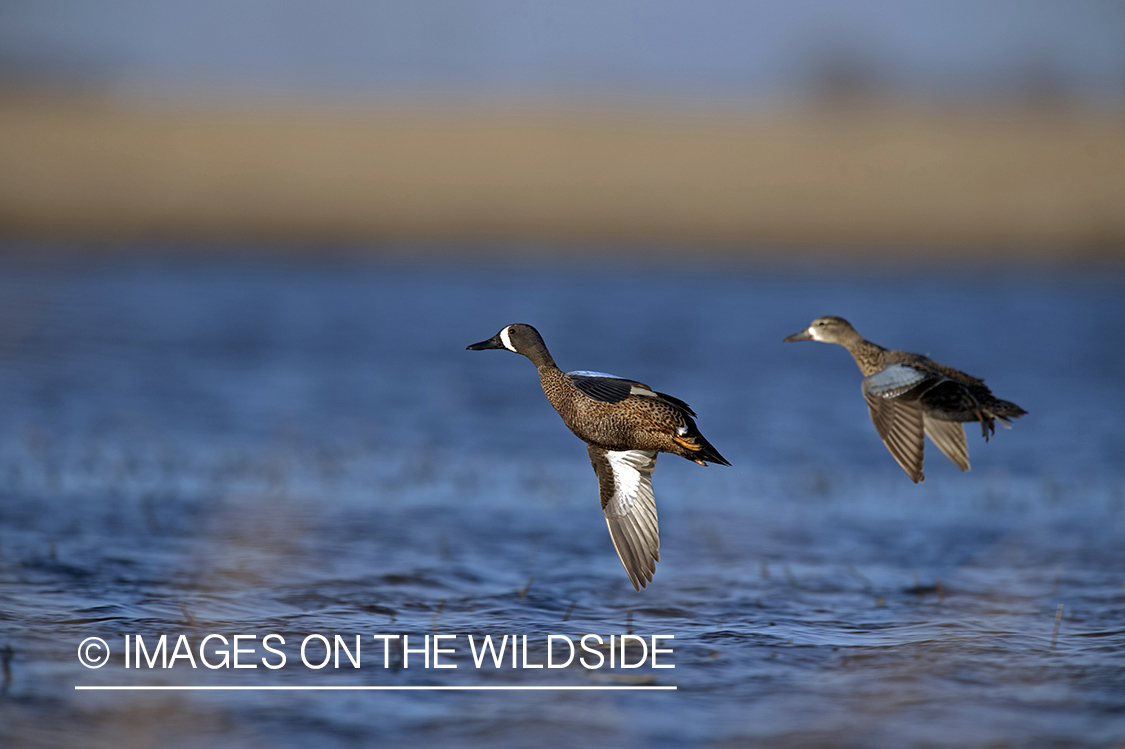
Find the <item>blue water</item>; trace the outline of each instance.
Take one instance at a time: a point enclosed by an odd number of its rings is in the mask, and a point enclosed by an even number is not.
[[[0,744],[27,746],[188,746],[544,745],[1108,746],[1125,739],[1125,394],[1125,277],[1119,272],[983,271],[971,279],[930,272],[781,272],[731,264],[715,268],[560,260],[549,266],[503,262],[470,266],[349,260],[180,259],[41,260],[9,250],[0,269]],[[517,320],[536,324],[563,369],[594,369],[636,378],[692,404],[702,430],[734,467],[703,467],[662,455],[654,479],[661,524],[662,560],[647,592],[634,592],[611,547],[585,449],[552,412],[526,359],[501,351],[463,350]],[[842,348],[780,341],[822,314],[842,314],[877,343],[921,352],[977,375],[1030,413],[986,444],[969,428],[972,472],[963,474],[931,447],[923,485],[912,485],[877,439],[859,391],[860,375]],[[475,669],[465,635],[528,635],[532,663],[543,662],[547,635],[624,634],[670,635],[672,669]],[[288,664],[281,669],[124,668],[123,637],[185,636],[192,647],[211,634],[283,635]],[[75,685],[676,686],[675,692],[78,692]],[[373,634],[452,635],[454,669],[426,668],[392,648],[386,670]],[[363,637],[363,667],[304,668],[298,644],[312,633]],[[75,657],[80,641],[103,637],[114,653],[106,667],[86,670]]]

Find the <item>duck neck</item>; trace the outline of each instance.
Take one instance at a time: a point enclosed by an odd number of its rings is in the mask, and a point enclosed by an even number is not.
[[[544,344],[539,342],[527,351],[521,352],[528,357],[541,373],[545,370],[556,370],[558,369],[552,357]]]
[[[564,421],[567,421],[568,401],[573,395],[576,388],[567,376],[555,364],[553,360],[544,348],[544,356],[539,361],[532,359],[536,364],[542,389],[549,402],[563,417]]]
[[[848,350],[864,376],[869,376],[882,369],[882,355],[885,349],[877,344],[868,341],[857,334],[855,339],[839,343]]]

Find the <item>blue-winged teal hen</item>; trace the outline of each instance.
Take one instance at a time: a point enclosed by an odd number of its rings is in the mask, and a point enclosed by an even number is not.
[[[614,546],[633,585],[639,590],[652,580],[659,554],[658,522],[651,480],[658,452],[672,453],[705,466],[707,461],[730,465],[700,433],[693,419],[696,414],[681,400],[655,391],[643,383],[599,372],[579,371],[564,373],[556,365],[536,328],[525,324],[510,324],[490,339],[466,347],[470,350],[503,349],[526,356],[537,368],[543,391],[568,428],[588,445],[588,453],[599,482],[601,504]]]
[[[817,318],[804,330],[783,340],[789,342],[811,340],[842,345],[850,352],[864,376],[862,390],[875,426],[888,450],[915,484],[924,480],[923,469],[924,433],[960,470],[969,471],[970,465],[962,422],[979,421],[986,441],[995,430],[996,420],[1010,428],[1008,420],[1022,416],[1027,412],[1014,403],[996,398],[982,380],[935,362],[919,354],[887,349],[864,339],[843,317],[828,316]]]

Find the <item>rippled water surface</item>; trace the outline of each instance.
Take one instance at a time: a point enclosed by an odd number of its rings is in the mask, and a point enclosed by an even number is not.
[[[1117,273],[995,273],[968,280],[931,274],[772,273],[735,266],[709,270],[578,265],[452,267],[361,262],[185,260],[32,261],[15,253],[0,264],[0,744],[136,746],[447,744],[500,746],[847,745],[859,746],[1112,745],[1125,740],[1125,394],[1125,280]],[[634,592],[611,547],[584,446],[568,432],[543,397],[529,362],[506,352],[463,350],[516,320],[537,325],[563,369],[594,369],[636,378],[691,402],[703,431],[734,466],[704,468],[664,455],[655,474],[663,557],[648,591]],[[968,428],[973,471],[964,475],[930,447],[924,485],[912,485],[877,439],[859,391],[860,375],[842,348],[780,341],[820,314],[842,314],[877,343],[920,352],[980,376],[1031,413],[987,444]],[[465,635],[528,635],[530,664],[543,662],[548,634],[670,635],[672,669],[474,667]],[[288,664],[281,669],[125,668],[123,637],[184,636],[193,648],[211,634],[282,635]],[[678,691],[400,691],[88,692],[75,685],[302,686],[676,686]],[[362,668],[301,665],[299,643],[312,633],[362,638]],[[454,669],[425,668],[420,654],[384,653],[373,634],[452,635]],[[74,657],[80,641],[101,636],[114,653],[104,668],[87,670]]]

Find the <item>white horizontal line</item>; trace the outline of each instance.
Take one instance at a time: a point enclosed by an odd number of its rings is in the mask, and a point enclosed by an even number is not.
[[[488,686],[188,686],[184,685],[92,686],[76,685],[73,689],[84,691],[597,691],[620,690],[653,691],[677,691],[677,686],[612,685],[586,686],[528,686],[510,685]]]

